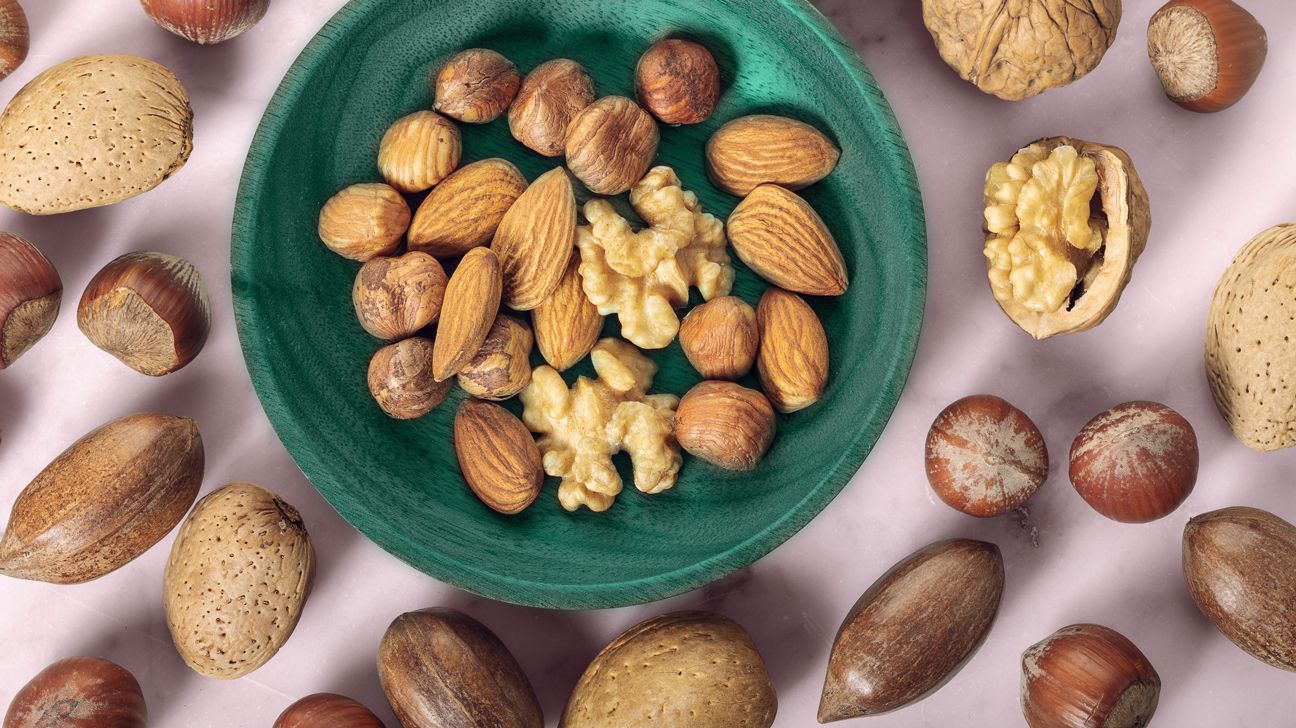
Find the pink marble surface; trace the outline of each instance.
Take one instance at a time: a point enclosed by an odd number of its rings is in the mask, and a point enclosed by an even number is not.
[[[186,670],[170,643],[161,605],[161,573],[171,538],[108,578],[71,588],[3,579],[0,586],[0,707],[46,663],[73,654],[103,655],[130,668],[143,683],[154,726],[267,726],[290,701],[313,691],[336,691],[358,698],[396,726],[378,687],[373,656],[384,627],[399,612],[439,604],[466,610],[498,632],[531,676],[552,725],[572,684],[600,646],[639,619],[685,606],[719,610],[747,626],[768,661],[780,698],[779,726],[811,726],[829,648],[839,621],[861,592],[895,561],[934,539],[967,535],[997,542],[1006,558],[1007,590],[997,624],[983,648],[948,686],[916,706],[866,721],[871,727],[1020,725],[1017,664],[1021,650],[1064,624],[1100,622],[1131,636],[1158,668],[1165,684],[1155,726],[1260,727],[1290,725],[1296,706],[1293,678],[1238,651],[1199,614],[1187,595],[1179,566],[1180,529],[1192,514],[1234,504],[1257,505],[1296,521],[1290,480],[1296,452],[1254,454],[1233,439],[1211,404],[1202,367],[1203,321],[1213,285],[1238,248],[1258,230],[1296,217],[1296,154],[1291,121],[1296,115],[1296,6],[1276,0],[1248,3],[1270,32],[1270,58],[1258,85],[1239,107],[1210,117],[1184,112],[1163,99],[1144,52],[1144,26],[1160,0],[1129,0],[1119,38],[1099,69],[1081,82],[1020,104],[1001,103],[957,79],[937,58],[914,0],[822,0],[821,5],[874,71],[911,143],[928,214],[931,271],[927,318],[913,373],[894,417],[873,454],[841,496],[804,531],[756,565],[708,588],[661,603],[597,613],[546,612],[491,603],[439,583],[388,557],[341,520],[301,476],[260,410],[239,355],[228,286],[228,243],[234,194],[245,151],[264,106],[293,57],[342,0],[278,0],[259,27],[224,47],[195,48],[155,28],[131,0],[27,0],[34,41],[29,61],[0,85],[4,99],[48,65],[87,52],[131,52],[157,59],[175,70],[192,94],[198,124],[194,155],[182,172],[154,192],[115,207],[41,220],[0,211],[0,226],[40,244],[63,274],[66,308],[50,336],[0,378],[0,500],[5,513],[19,490],[75,437],[110,418],[141,409],[185,414],[198,419],[209,450],[204,492],[231,480],[250,480],[275,489],[301,509],[319,550],[319,581],[295,635],[269,665],[242,680],[218,683]],[[1131,153],[1151,195],[1154,221],[1150,243],[1117,312],[1096,331],[1042,343],[1031,342],[999,313],[983,279],[979,229],[980,182],[987,167],[1036,137],[1061,133],[1121,145]],[[76,330],[71,308],[94,270],[119,253],[138,249],[170,250],[194,260],[211,287],[216,322],[205,353],[184,371],[159,381],[142,378],[91,347]],[[1160,400],[1183,412],[1200,434],[1202,466],[1197,490],[1179,511],[1151,525],[1125,526],[1098,517],[1071,490],[1062,464],[1072,436],[1091,415],[1130,398]],[[921,469],[922,439],[932,418],[948,401],[979,390],[1002,394],[1036,418],[1055,457],[1052,478],[1030,504],[1029,524],[1009,518],[979,521],[950,510],[931,495]]]

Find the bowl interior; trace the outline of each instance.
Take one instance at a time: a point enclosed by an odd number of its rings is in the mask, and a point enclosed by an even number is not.
[[[817,12],[801,0],[547,0],[541,3],[516,0],[352,0],[304,51],[271,103],[248,158],[236,212],[232,272],[238,323],[249,370],[271,420],[303,471],[343,517],[388,551],[435,577],[488,597],[530,605],[565,608],[617,606],[662,598],[711,581],[762,556],[810,520],[849,480],[875,441],[895,405],[913,356],[925,294],[925,237],[919,196],[907,151],[885,101],[861,63]],[[723,218],[738,201],[711,186],[703,165],[704,142],[722,122],[752,112],[780,113],[805,120],[828,132],[844,150],[838,167],[827,179],[802,192],[834,232],[847,262],[852,285],[842,298],[810,300],[829,334],[832,372],[827,392],[819,404],[778,420],[779,435],[756,471],[732,475],[688,457],[676,488],[651,497],[633,490],[627,462],[618,462],[627,488],[607,513],[565,513],[557,503],[555,478],[530,510],[510,518],[490,512],[463,486],[453,451],[450,429],[461,391],[421,421],[398,422],[380,413],[364,384],[367,362],[380,343],[365,334],[354,319],[349,293],[358,265],[329,253],[315,237],[316,218],[323,201],[349,183],[380,180],[374,161],[380,137],[393,119],[430,105],[429,73],[454,51],[471,47],[497,49],[525,71],[552,57],[572,57],[590,70],[601,94],[631,95],[634,63],[650,42],[667,34],[696,38],[713,50],[722,69],[723,102],[713,119],[695,127],[663,128],[658,163],[671,165],[709,211]],[[537,156],[513,140],[503,119],[484,126],[463,125],[464,163],[493,156],[509,159],[530,179],[562,162]],[[682,394],[699,379],[675,344],[652,355],[661,366],[653,390]],[[765,285],[736,260],[735,294],[755,305]],[[565,376],[592,374],[587,360]],[[617,331],[613,316],[604,335]]]

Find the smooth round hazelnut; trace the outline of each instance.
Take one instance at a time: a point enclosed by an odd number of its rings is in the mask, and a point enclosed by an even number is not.
[[[357,275],[353,288],[353,302],[358,321],[366,331],[377,338],[390,341],[406,337],[435,322],[440,314],[448,278],[439,262],[428,254],[415,251],[396,257],[383,257],[372,259],[364,264]]]
[[[62,288],[60,277],[50,261],[33,245],[19,236],[0,232],[0,370],[5,369],[49,332],[60,310]]]
[[[78,326],[89,340],[133,369],[149,376],[163,376],[184,367],[197,356],[206,342],[210,327],[210,305],[207,290],[196,268],[186,260],[160,252],[139,252],[124,255],[111,262],[92,278],[80,301],[77,314]]]
[[[1158,674],[1146,657],[1130,640],[1111,628],[1090,624],[1079,624],[1063,628],[1026,650],[1022,658],[1021,701],[1024,715],[1029,728],[1143,728],[1148,725],[1157,707],[1161,683]]]
[[[979,517],[991,517],[1010,511],[1030,498],[1047,478],[1049,467],[1046,445],[1038,428],[1025,413],[997,396],[982,394],[963,398],[949,405],[937,416],[927,435],[925,449],[925,467],[929,483],[940,499],[948,505],[967,514]]]
[[[452,385],[449,381],[437,382],[432,374],[432,341],[419,337],[412,337],[379,349],[372,358],[368,370],[368,386],[371,394],[382,410],[395,419],[407,420],[419,418],[436,408],[444,401]]]
[[[695,42],[679,39],[665,39],[654,44],[641,56],[636,67],[635,78],[636,95],[645,108],[664,123],[673,125],[696,124],[708,119],[715,112],[719,95],[719,69],[713,55],[703,46]]]
[[[566,59],[554,59],[537,66],[524,79],[508,112],[508,124],[514,138],[537,153],[549,157],[561,156],[564,152],[567,130],[573,118],[596,98],[593,80],[579,63]]]
[[[5,78],[20,66],[26,58],[29,50],[29,26],[25,13],[17,0],[0,0],[0,79]]]
[[[1074,440],[1070,452],[1070,478],[1075,489],[1088,504],[1104,516],[1120,522],[1141,523],[1158,519],[1174,511],[1191,493],[1195,484],[1199,461],[1198,443],[1193,428],[1179,413],[1161,403],[1136,401],[1122,404],[1097,415],[1087,423]]]
[[[688,391],[681,400],[676,411],[675,434],[680,446],[689,453],[719,467],[729,470],[750,470],[758,464],[773,441],[776,425],[773,406],[761,392],[728,381],[702,381]]]
[[[1196,112],[1215,112],[1232,106],[1248,92],[1258,77],[1267,55],[1267,34],[1255,17],[1232,0],[1171,0],[1153,15],[1149,22],[1147,44],[1149,57],[1167,96],[1182,107]]]
[[[144,728],[147,724],[147,706],[139,683],[128,670],[108,660],[96,657],[71,657],[53,663],[39,673],[16,693],[3,719],[3,728]]]
[[[378,256],[389,255],[397,249],[410,224],[411,211],[404,197],[393,187],[380,183],[362,183],[345,188],[329,199],[322,208],[318,223],[318,235],[328,249],[348,259],[364,262]]]
[[[216,44],[238,36],[260,21],[269,8],[270,0],[141,0],[143,8],[159,26],[194,43],[205,45]]]
[[[501,116],[508,108],[518,91],[521,81],[520,75],[515,65],[496,51],[485,49],[469,49],[456,54],[439,70],[435,78],[435,109],[448,117],[466,123],[487,123]]]
[[[759,344],[759,333],[755,308],[735,296],[723,296],[699,305],[686,315],[680,325],[679,338],[684,354],[694,368],[706,379],[735,380],[747,374],[754,364]]]
[[[646,174],[656,154],[659,138],[658,126],[650,115],[629,98],[610,95],[596,101],[578,113],[567,130],[566,151],[567,168],[592,192],[603,195],[616,195],[627,191]]]
[[[389,127],[379,144],[378,167],[385,180],[395,189],[407,194],[422,192],[431,188],[454,171],[461,160],[462,142],[459,130],[453,122],[433,111],[422,110],[401,118]]]
[[[457,375],[459,385],[471,396],[488,400],[504,400],[517,394],[530,383],[531,368],[529,359],[534,337],[529,326],[516,318],[500,314],[496,319],[481,347],[469,362]]]
[[[277,719],[271,728],[385,728],[381,720],[362,704],[348,697],[329,693],[317,693],[302,698],[290,705]]]

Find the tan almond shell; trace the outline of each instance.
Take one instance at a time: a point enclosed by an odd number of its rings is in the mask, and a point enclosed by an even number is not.
[[[450,257],[461,255],[473,247],[489,244],[506,213],[527,188],[527,181],[513,164],[503,159],[494,158],[477,161],[459,169],[435,186],[420,205],[409,227],[407,237],[409,250],[425,252],[437,257]]]
[[[835,168],[841,151],[819,130],[801,121],[775,115],[750,115],[729,121],[719,128],[708,140],[705,148],[708,173],[717,186],[732,195],[745,196],[761,184],[772,183],[794,190],[802,189],[826,177]]]
[[[177,535],[163,577],[164,604],[168,625],[178,653],[191,668],[203,675],[218,679],[232,679],[251,673],[271,659],[293,633],[311,589],[315,568],[315,553],[299,512],[274,494],[251,483],[233,482],[209,494],[197,503]]]
[[[1053,137],[1034,141],[1049,151],[1070,144],[1081,156],[1094,160],[1099,179],[1098,192],[1108,225],[1104,241],[1103,262],[1097,277],[1071,309],[1050,313],[1031,311],[1013,301],[999,301],[1000,308],[1020,327],[1036,339],[1083,331],[1098,325],[1115,309],[1123,290],[1130,281],[1134,265],[1146,246],[1151,224],[1150,208],[1148,196],[1128,154],[1120,148],[1067,137]]]
[[[0,204],[39,216],[114,204],[152,189],[185,165],[192,148],[192,111],[186,91],[168,68],[146,59],[128,55],[92,55],[72,59],[46,70],[21,89],[0,116]]]
[[[554,291],[567,268],[573,250],[577,217],[573,185],[565,169],[558,167],[538,177],[518,198],[504,215],[495,232],[491,248],[498,257],[503,282],[502,301],[513,310],[526,311],[538,306]]]
[[[558,728],[625,728],[627,716],[653,716],[652,724],[698,728],[770,728],[777,714],[777,696],[763,660],[745,629],[729,618],[709,612],[685,611],[661,615],[634,626],[605,647],[592,661],[573,690]]]
[[[1269,228],[1252,239],[1239,252],[1216,286],[1207,317],[1205,359],[1208,381],[1218,409],[1242,444],[1259,451],[1271,451],[1296,445],[1296,357],[1296,297],[1296,224],[1283,224]]]
[[[536,345],[544,359],[557,371],[565,371],[588,355],[597,342],[604,325],[604,318],[584,294],[579,270],[580,260],[579,255],[572,255],[566,272],[558,285],[547,299],[531,311]]]
[[[86,434],[51,462],[19,495],[12,509],[8,526],[0,545],[0,574],[61,584],[79,583],[94,579],[120,568],[148,550],[178,524],[198,494],[204,472],[204,449],[196,423],[189,418],[141,413],[114,420]]]

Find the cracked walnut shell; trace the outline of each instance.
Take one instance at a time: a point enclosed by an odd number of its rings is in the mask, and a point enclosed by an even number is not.
[[[679,179],[670,167],[658,166],[651,171],[630,190],[630,204],[650,226],[635,232],[606,200],[594,199],[585,204],[584,213],[590,224],[577,227],[576,243],[581,255],[580,273],[584,292],[601,314],[618,314],[622,337],[644,349],[660,349],[670,344],[679,330],[680,321],[674,309],[687,303],[689,286],[697,287],[706,301],[730,293],[734,273],[727,254],[723,222],[703,212],[695,193],[683,191]]]
[[[557,496],[564,510],[575,511],[582,505],[597,513],[608,509],[622,489],[622,481],[611,458],[618,452],[627,452],[633,462],[635,487],[643,493],[656,494],[675,486],[682,458],[673,434],[675,410],[680,399],[672,394],[645,394],[657,370],[656,364],[625,341],[605,337],[594,348],[591,355],[597,380],[582,377],[569,389],[559,373],[549,366],[539,366],[532,372],[531,381],[520,395],[523,406],[523,420],[530,430],[540,435],[537,442],[542,454],[545,473],[561,478]]]
[[[1018,151],[1009,163],[996,163],[987,173],[984,194],[985,254],[992,291],[1001,308],[1017,325],[1037,339],[1089,329],[1103,321],[1115,307],[1146,244],[1151,221],[1147,194],[1128,155],[1120,148],[1064,137],[1042,139]]]
[[[1006,100],[1021,100],[1077,80],[1096,67],[1115,38],[1122,11],[1120,0],[923,0],[923,19],[943,60],[963,78],[985,92]]]

